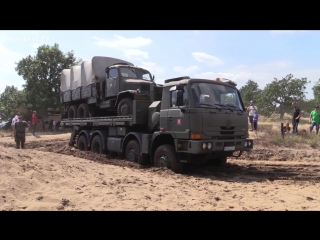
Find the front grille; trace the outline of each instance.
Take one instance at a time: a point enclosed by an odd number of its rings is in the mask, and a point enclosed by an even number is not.
[[[142,86],[141,84],[141,90],[144,91],[149,91],[150,89],[150,85],[149,84],[147,85],[143,84]]]

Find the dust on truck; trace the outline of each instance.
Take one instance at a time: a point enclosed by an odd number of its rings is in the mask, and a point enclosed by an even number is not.
[[[211,80],[205,79],[195,79],[188,76],[165,80],[164,86],[157,85],[158,91],[152,91],[154,101],[146,100],[133,100],[133,110],[132,115],[63,119],[62,124],[67,127],[74,127],[69,142],[70,146],[76,145],[80,151],[90,151],[103,154],[109,154],[113,157],[119,155],[129,161],[137,162],[142,165],[147,164],[153,164],[158,167],[166,167],[177,173],[182,173],[185,165],[189,163],[203,163],[209,161],[219,166],[224,166],[229,157],[240,157],[242,152],[253,150],[253,140],[248,138],[248,119],[240,94],[233,81],[222,79]],[[154,95],[161,89],[161,95]]]
[[[61,74],[60,100],[64,107],[64,112],[62,118],[81,118],[103,116],[112,116],[116,115],[120,116],[132,114],[133,104],[133,100],[138,99],[154,101],[150,97],[150,92],[154,91],[154,87],[157,85],[154,81],[154,76],[147,70],[136,66],[132,63],[120,59],[100,56],[94,56],[91,61],[82,61],[79,65],[70,67],[72,69],[64,69]]]

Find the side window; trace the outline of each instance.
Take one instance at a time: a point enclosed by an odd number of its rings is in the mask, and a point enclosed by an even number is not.
[[[117,69],[113,69],[115,68],[109,70],[109,78],[117,78],[118,77],[118,73]]]
[[[172,91],[170,97],[170,107],[176,107],[177,93],[177,91]],[[187,87],[185,86],[184,85],[183,101],[183,106],[187,107],[189,104],[189,100],[188,96]]]

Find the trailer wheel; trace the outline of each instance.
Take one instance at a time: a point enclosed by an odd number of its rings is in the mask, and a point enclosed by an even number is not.
[[[78,149],[81,151],[88,151],[88,144],[87,137],[85,135],[81,135],[78,139],[77,144]]]
[[[154,161],[154,165],[157,167],[166,167],[172,170],[173,172],[178,173],[182,173],[183,171],[183,163],[182,163],[177,159],[176,154],[173,147],[170,145],[168,143],[157,148],[156,152],[155,150]]]
[[[77,117],[80,118],[85,118],[89,117],[89,113],[87,104],[83,103],[81,104],[80,104],[77,110]]]
[[[103,152],[103,145],[102,140],[100,136],[101,135],[97,135],[92,139],[91,146],[91,150],[93,153],[97,153],[102,154]]]
[[[68,112],[68,118],[72,118],[70,119],[75,118],[77,117],[77,106],[75,105],[73,105],[69,107]]]
[[[117,112],[118,116],[123,116],[132,115],[133,111],[133,100],[130,98],[126,98],[122,99],[119,103],[117,108]]]

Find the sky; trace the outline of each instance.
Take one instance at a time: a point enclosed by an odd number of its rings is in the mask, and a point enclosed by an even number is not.
[[[15,63],[29,55],[34,56],[38,47],[44,44],[49,45],[59,44],[61,50],[65,53],[73,50],[76,57],[89,61],[95,56],[104,56],[122,59],[133,63],[134,65],[148,69],[154,75],[157,83],[163,83],[165,79],[183,76],[188,76],[197,78],[214,79],[218,77],[231,79],[237,83],[237,87],[241,88],[250,80],[257,82],[261,90],[275,78],[280,79],[291,73],[294,78],[305,78],[312,83],[307,85],[307,99],[314,99],[312,88],[314,84],[320,77],[320,31],[284,30],[271,31],[265,30],[234,31],[228,30],[196,30],[184,31],[172,30],[168,31],[160,30],[130,31],[123,30],[119,31],[104,30],[98,31],[72,31],[68,30],[42,31],[35,31],[0,31],[0,95],[7,85],[14,86],[21,90],[25,80],[15,72]]]

